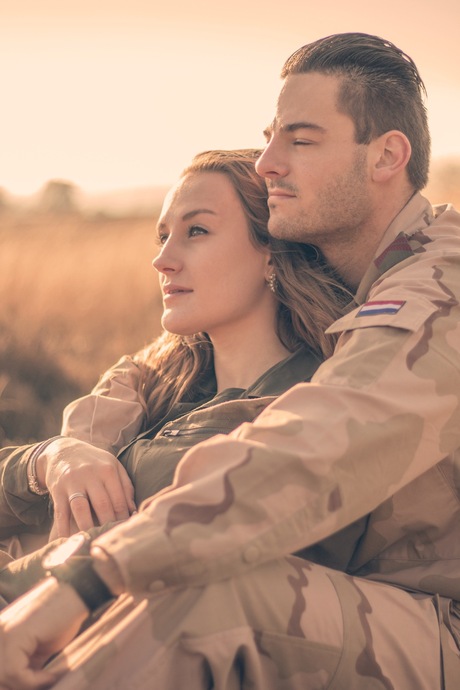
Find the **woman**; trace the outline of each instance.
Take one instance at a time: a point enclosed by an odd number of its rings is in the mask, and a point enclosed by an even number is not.
[[[5,536],[20,523],[24,529],[49,527],[47,489],[52,497],[61,534],[72,531],[71,512],[78,528],[89,527],[95,520],[105,522],[101,499],[110,500],[109,519],[118,518],[115,508],[116,486],[125,496],[125,508],[130,509],[125,471],[135,487],[136,505],[151,503],[153,494],[168,492],[180,459],[192,445],[220,433],[228,433],[244,422],[251,421],[275,398],[297,382],[308,381],[324,357],[331,353],[334,340],[323,331],[340,313],[349,296],[317,265],[317,253],[309,247],[272,240],[266,230],[268,216],[265,185],[253,168],[259,151],[205,152],[196,157],[166,199],[158,224],[159,253],[153,264],[160,275],[164,308],[162,320],[165,332],[149,347],[132,358],[125,358],[106,375],[92,394],[68,407],[65,430],[74,435],[26,448],[0,450],[4,492],[0,518]],[[37,626],[53,630],[62,624],[60,606],[42,607],[41,598],[54,578],[47,578],[27,595],[29,605],[16,604],[2,613],[2,639],[2,650],[15,667],[11,673],[0,669],[1,687],[37,687],[55,681],[54,672],[39,670],[48,656],[74,637],[85,617],[80,597],[91,610],[100,594],[112,596],[104,585],[84,591],[86,579],[72,581],[80,593],[65,606],[66,616],[75,613],[74,624],[59,636],[58,646],[29,647],[24,656],[32,655],[30,667],[17,662],[16,652],[29,638],[29,613]],[[54,559],[54,543],[8,565],[0,573],[0,592],[7,604],[43,577],[51,562],[41,565],[43,553]],[[90,668],[86,681],[78,676],[75,687],[97,687]],[[110,485],[101,469],[108,457],[112,468]],[[75,538],[90,542],[83,533],[62,541],[69,550]],[[187,475],[187,457],[180,464],[183,482]],[[212,467],[194,467],[194,473],[212,473]],[[125,621],[124,604],[114,612]],[[92,528],[92,539],[108,527]],[[105,626],[115,635],[110,616]],[[129,520],[142,519],[143,508]],[[131,544],[127,549],[142,550],[142,545]],[[108,451],[119,452],[117,461]]]
[[[277,396],[299,381],[308,381],[321,361],[332,352],[334,337],[323,332],[338,316],[348,296],[318,264],[316,251],[309,246],[273,240],[267,232],[268,213],[265,183],[253,169],[259,150],[205,152],[196,156],[165,200],[157,228],[160,251],[153,264],[160,276],[164,307],[162,322],[165,332],[144,351],[123,359],[104,375],[92,394],[73,403],[65,410],[64,437],[16,452],[2,451],[2,499],[0,505],[1,537],[7,537],[21,529],[44,531],[50,528],[48,490],[54,505],[54,536],[67,536],[74,531],[127,518],[144,499],[171,483],[177,463],[190,446],[217,433],[226,433],[254,417]],[[16,542],[15,556],[21,555],[21,546]]]

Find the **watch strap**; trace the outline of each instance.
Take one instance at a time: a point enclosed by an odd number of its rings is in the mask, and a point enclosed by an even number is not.
[[[94,560],[90,554],[92,538],[86,533],[82,532],[74,535],[46,554],[42,560],[42,565],[48,576],[53,576],[60,582],[69,584],[76,592],[90,611],[93,612],[115,597],[102,579],[94,569]]]
[[[66,563],[49,571],[50,575],[54,576],[58,581],[71,585],[88,609],[93,612],[114,598],[114,596],[100,576],[94,570],[92,557],[88,555],[77,555],[69,558]]]

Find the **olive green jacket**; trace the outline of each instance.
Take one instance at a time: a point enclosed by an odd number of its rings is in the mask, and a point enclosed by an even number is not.
[[[66,411],[66,420],[63,432],[91,443],[97,438],[97,445],[115,452],[122,441],[130,439],[119,452],[120,461],[124,464],[133,482],[137,505],[171,483],[177,465],[187,450],[197,443],[217,434],[227,434],[244,422],[250,422],[278,396],[300,381],[308,381],[320,363],[319,358],[306,347],[271,368],[246,390],[231,388],[193,403],[179,403],[150,429],[129,439],[129,435],[140,428],[144,417],[144,408],[136,393],[139,374],[139,370],[131,358],[125,357],[106,373],[91,394],[72,403]],[[37,444],[15,448],[0,449],[0,539],[4,539],[4,553],[0,555],[0,565],[6,566],[0,573],[0,601],[9,602],[24,592],[44,575],[40,565],[41,556],[50,547],[45,547],[33,555],[25,555],[28,543],[39,544],[30,536],[43,534],[45,544],[51,524],[52,510],[47,497],[38,496],[30,492],[27,481],[27,465],[30,456]],[[110,526],[91,530],[93,536],[100,534]],[[122,422],[119,429],[114,429],[113,417]],[[73,426],[69,430],[69,418]]]

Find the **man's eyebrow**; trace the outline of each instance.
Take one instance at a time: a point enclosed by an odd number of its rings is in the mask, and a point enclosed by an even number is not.
[[[294,132],[300,129],[307,129],[316,131],[321,132],[326,132],[325,128],[317,124],[309,122],[295,122],[289,124],[283,125],[282,124],[280,128],[281,130],[289,133]]]
[[[263,130],[263,135],[267,141],[270,138],[274,128],[274,123],[273,123],[269,125]]]
[[[279,129],[283,132],[290,133],[295,132],[299,130],[305,129],[315,131],[321,133],[325,132],[327,130],[325,128],[315,123],[301,121],[282,125],[284,124],[279,125]],[[269,140],[274,130],[275,124],[273,123],[266,128],[263,133],[266,139]]]
[[[188,212],[183,216],[181,220],[185,221],[189,220],[197,215],[202,214],[206,214],[217,215],[215,211],[210,209],[202,208],[200,209],[195,209]],[[157,232],[166,228],[168,224],[160,221],[156,227]]]

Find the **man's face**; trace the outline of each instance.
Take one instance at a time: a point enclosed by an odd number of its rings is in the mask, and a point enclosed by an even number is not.
[[[340,81],[338,77],[313,72],[288,76],[279,97],[275,119],[266,132],[267,146],[257,163],[257,172],[266,179],[269,192],[270,221],[269,228],[271,234],[279,238],[313,243],[324,249],[332,242],[359,232],[369,220],[372,208],[369,185],[368,147],[355,142],[354,124],[350,117],[337,110],[337,96]]]

